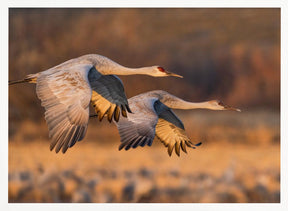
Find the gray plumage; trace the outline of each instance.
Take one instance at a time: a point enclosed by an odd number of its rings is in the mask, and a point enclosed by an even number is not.
[[[120,135],[121,141],[119,148],[119,150],[123,149],[128,150],[132,147],[133,148],[140,146],[142,147],[146,145],[151,146],[156,135],[158,138],[167,148],[170,157],[174,149],[178,156],[180,156],[180,150],[187,152],[186,147],[194,148],[202,143],[193,144],[186,134],[184,126],[180,119],[175,114],[172,110],[172,108],[179,109],[200,109],[198,108],[216,110],[235,110],[240,111],[239,109],[235,109],[229,106],[224,105],[221,101],[215,100],[197,103],[188,102],[174,96],[164,91],[158,90],[138,95],[129,99],[128,102],[133,113],[127,114],[127,118],[121,118],[116,124]]]
[[[158,91],[154,91],[141,94],[129,99],[128,102],[133,112],[128,114],[127,118],[120,119],[119,122],[115,122],[117,126],[121,139],[121,143],[118,150],[124,149],[127,150],[131,148],[135,148],[139,146],[152,145],[154,137],[157,136],[160,141],[168,148],[168,153],[170,157],[174,148],[176,153],[180,157],[180,148],[186,153],[186,146],[194,148],[196,146],[189,139],[185,133],[184,125],[181,121],[168,106],[164,105],[164,101],[167,104],[171,103],[178,98],[168,93],[160,90]]]
[[[52,139],[50,147],[50,151],[55,148],[56,153],[62,149],[63,154],[78,141],[81,141],[84,137],[87,129],[89,117],[89,104],[91,103],[95,109],[100,121],[106,116],[110,122],[114,119],[114,121],[119,121],[121,115],[127,118],[127,113],[131,112],[124,90],[122,82],[115,74],[122,75],[129,75],[140,74],[158,77],[173,76],[180,77],[179,75],[168,72],[158,66],[135,68],[128,68],[116,63],[108,58],[97,54],[89,54],[70,60],[44,71],[34,74],[27,75],[23,80],[9,81],[9,85],[27,82],[32,83],[36,83],[36,92],[38,97],[41,101],[41,105],[45,108],[45,118],[48,125],[49,133],[49,137]]]

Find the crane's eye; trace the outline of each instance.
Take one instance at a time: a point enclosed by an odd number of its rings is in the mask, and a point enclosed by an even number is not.
[[[160,72],[164,72],[165,73],[166,72],[164,68],[159,66],[160,67],[157,67]]]
[[[218,104],[221,106],[225,106],[225,104],[221,101],[219,99]]]

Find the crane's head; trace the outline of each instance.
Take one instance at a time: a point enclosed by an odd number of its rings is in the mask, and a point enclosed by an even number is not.
[[[209,108],[212,110],[231,110],[241,112],[241,110],[236,108],[230,107],[232,106],[225,105],[222,101],[218,100],[211,100],[213,101],[209,101]]]
[[[170,72],[166,71],[163,67],[159,66],[153,66],[152,69],[151,75],[155,77],[163,77],[172,76],[176,77],[183,78],[183,76]]]

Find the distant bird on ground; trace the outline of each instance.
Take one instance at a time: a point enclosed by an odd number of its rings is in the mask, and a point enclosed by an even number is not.
[[[151,147],[155,134],[159,139],[168,149],[169,156],[171,156],[174,148],[177,155],[180,156],[180,147],[186,154],[186,146],[194,148],[202,143],[194,144],[190,141],[185,132],[184,126],[180,119],[173,113],[172,109],[199,109],[222,110],[228,110],[241,111],[239,110],[223,104],[221,101],[215,100],[197,103],[188,102],[174,96],[164,91],[158,90],[141,94],[128,99],[129,106],[133,112],[128,114],[126,118],[122,118],[116,123],[121,139],[121,143],[118,150],[124,149],[127,150],[129,149],[147,145]]]
[[[127,68],[103,56],[95,54],[89,54],[73,59],[67,61],[61,64],[39,73],[27,75],[23,80],[15,81],[9,81],[9,85],[26,82],[32,83],[36,83],[36,92],[38,97],[41,101],[41,105],[45,108],[45,118],[48,125],[49,132],[49,136],[52,140],[50,147],[50,151],[56,146],[55,151],[58,153],[62,147],[63,154],[78,141],[81,141],[85,135],[89,118],[89,102],[93,105],[100,121],[106,114],[110,123],[113,117],[117,123],[121,111],[122,116],[127,117],[127,111],[131,113],[127,100],[122,82],[115,74],[120,75],[137,75],[135,74],[149,75],[155,77],[163,77],[168,76],[183,77],[169,72],[159,66],[135,68]]]

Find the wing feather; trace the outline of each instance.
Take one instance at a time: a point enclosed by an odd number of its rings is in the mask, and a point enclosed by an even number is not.
[[[123,117],[127,117],[127,112],[125,111],[131,112],[129,108],[128,102],[125,94],[124,87],[121,81],[117,76],[113,75],[102,75],[98,73],[96,69],[92,69],[89,73],[88,77],[92,90],[92,94],[91,103],[94,107],[100,121],[102,121],[103,117],[107,114],[108,121],[111,122],[114,117],[114,121],[119,121],[120,115],[120,110]]]
[[[85,135],[89,118],[89,104],[91,97],[91,89],[88,80],[88,73],[93,66],[90,64],[79,64],[72,67],[57,69],[52,69],[40,73],[37,79],[36,92],[38,97],[41,101],[41,105],[45,108],[45,117],[49,131],[49,136],[52,140],[50,146],[50,150],[56,149],[54,150],[58,153],[61,149],[64,154],[70,146],[74,145],[77,141],[81,141]]]
[[[137,137],[139,138],[135,141],[134,142],[132,145],[132,148],[136,148],[142,140],[143,141],[145,142],[146,141],[146,137]]]
[[[186,146],[193,148],[198,145],[195,145],[190,141],[185,132],[183,129],[171,125],[171,123],[167,121],[160,117],[156,126],[156,135],[159,139],[164,145],[166,147],[168,147],[168,152],[169,156],[171,156],[174,148],[177,155],[180,156],[180,150],[181,148],[183,152],[187,153]]]
[[[139,146],[144,146],[146,145],[151,146],[153,142],[155,135],[155,127],[157,123],[158,116],[155,112],[153,105],[155,101],[155,98],[145,99],[139,99],[129,99],[129,104],[134,113],[127,113],[127,118],[120,118],[118,122],[114,121],[117,126],[119,134],[121,139],[121,143],[119,146],[119,150],[123,149],[127,150],[131,148],[135,148]]]
[[[167,149],[169,156],[171,156],[174,149],[175,149],[175,153],[179,156],[180,156],[180,152],[181,150],[186,153],[187,153],[186,146],[193,148],[195,148],[195,146],[198,146],[202,143],[199,143],[195,145],[191,142],[185,132],[184,126],[180,119],[176,116],[172,110],[163,104],[159,103],[155,103],[155,110],[157,110],[159,114],[159,118],[156,127],[156,135],[158,138],[164,145]]]

